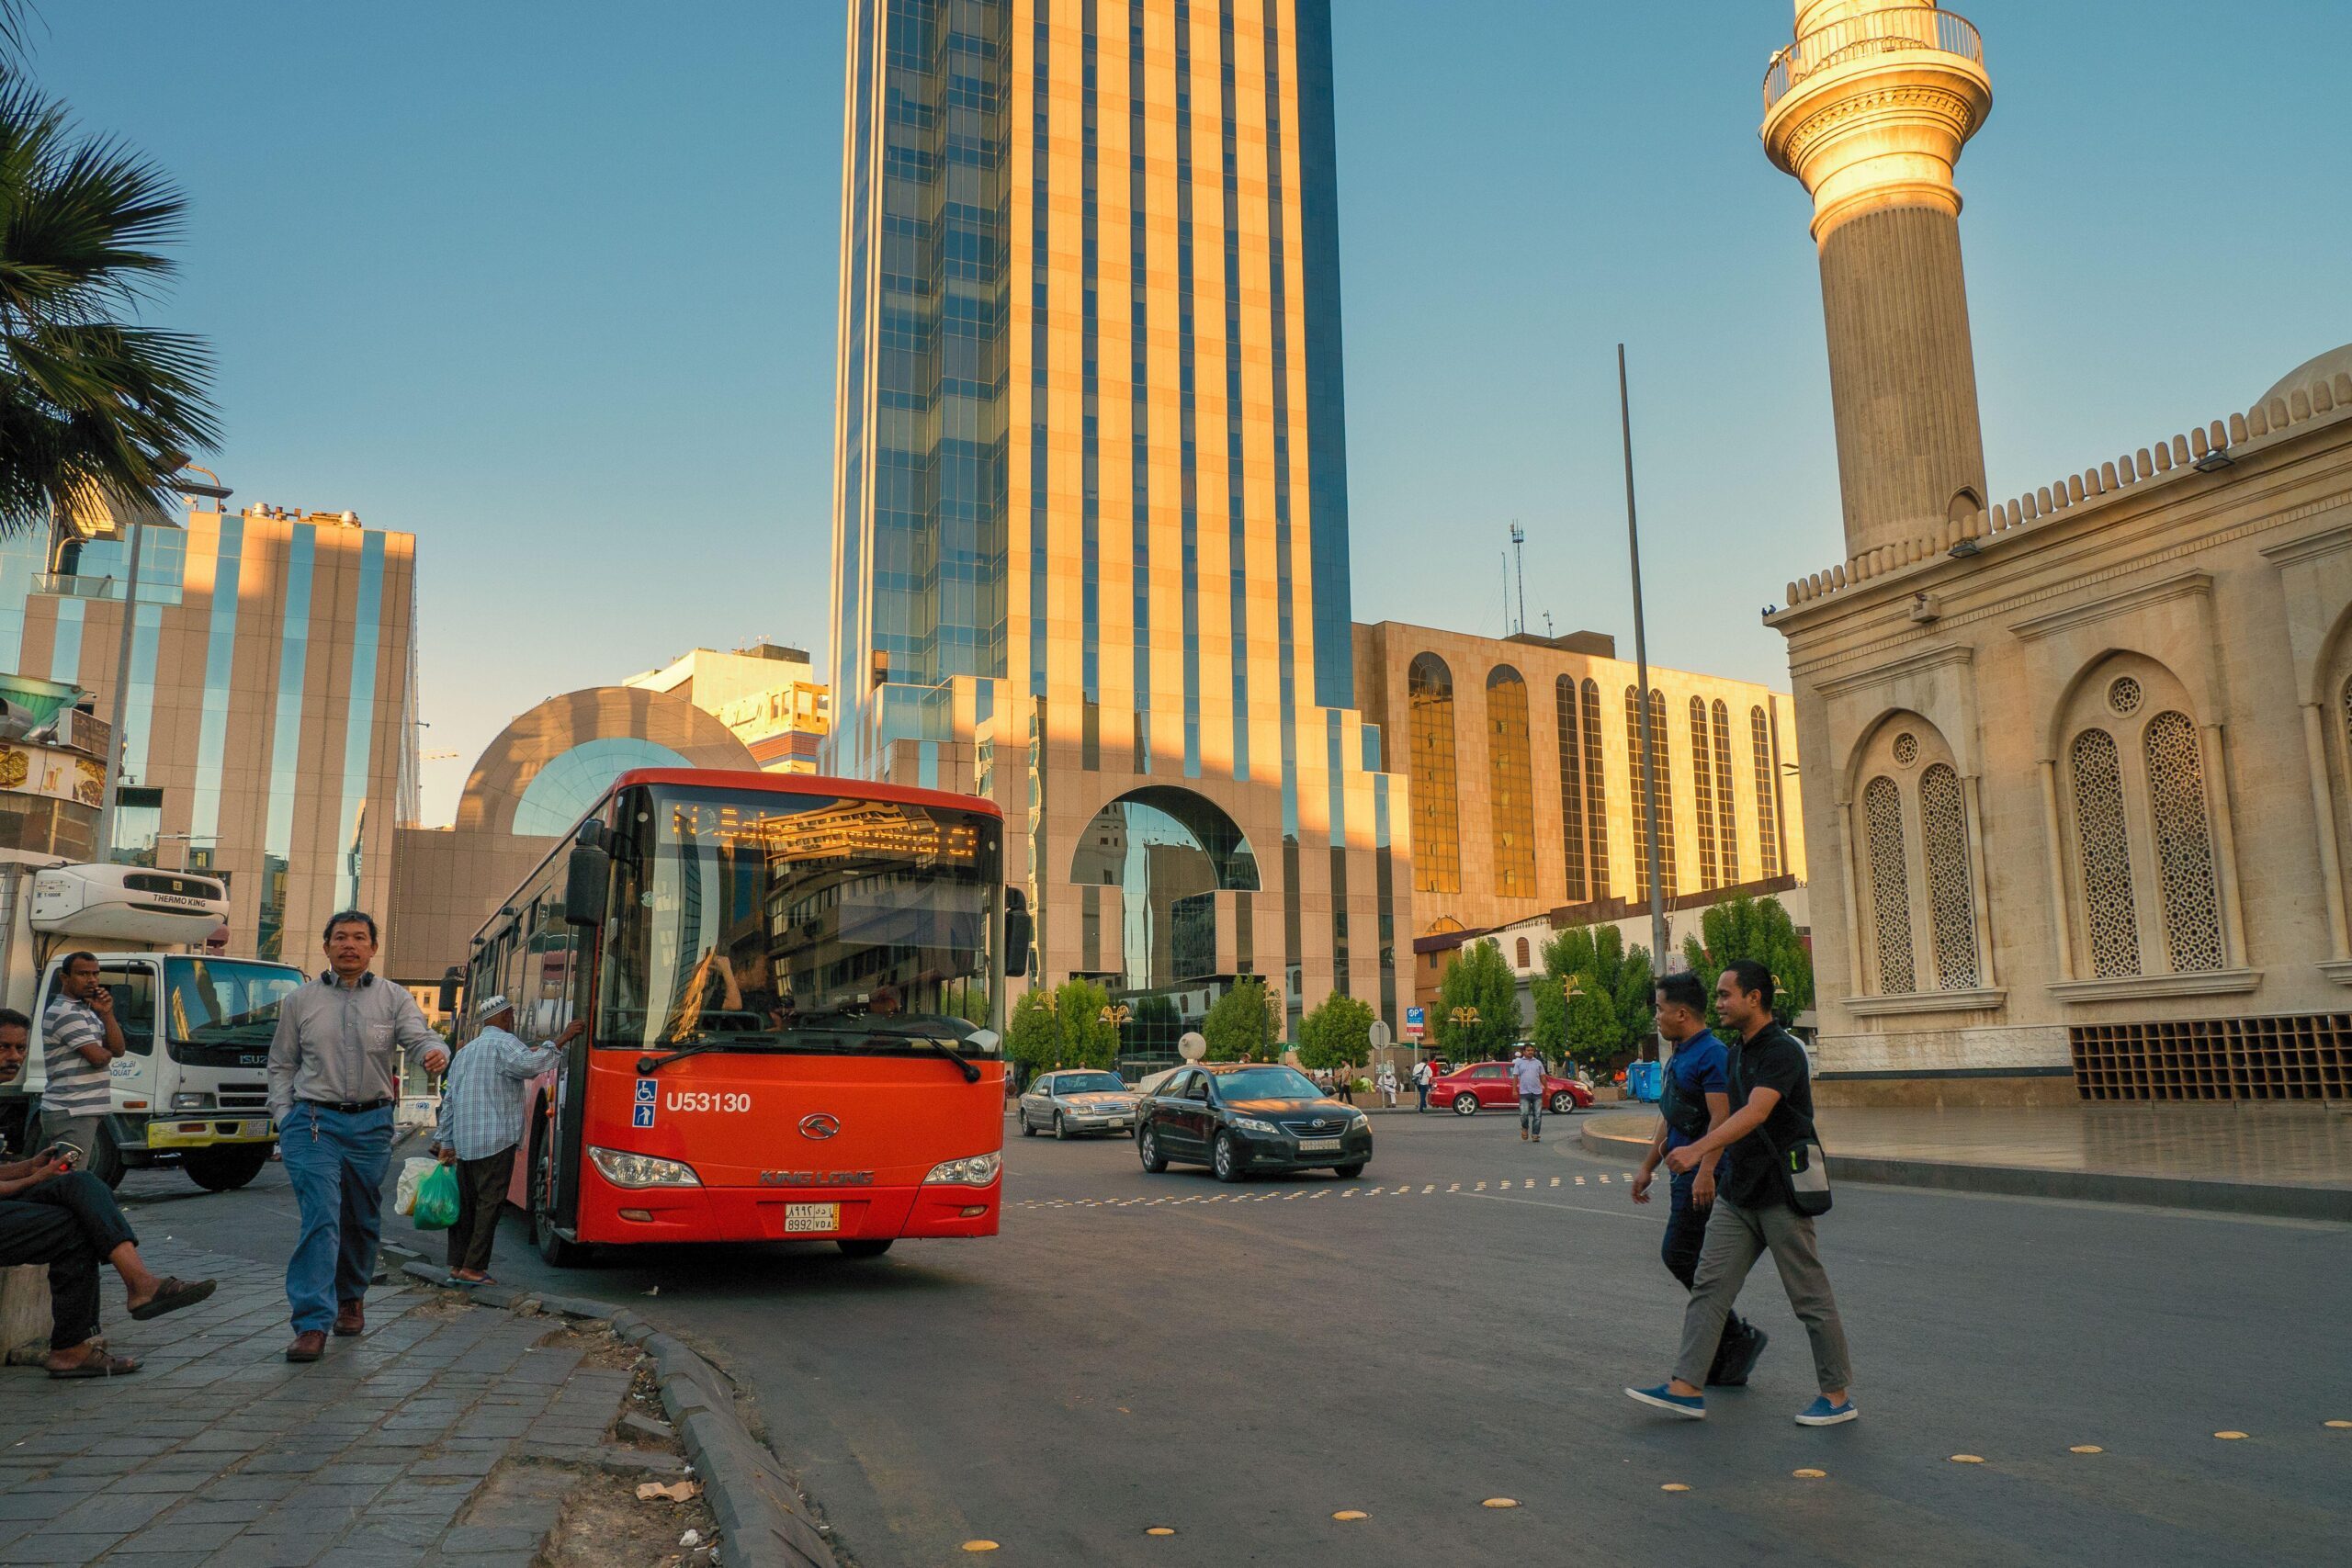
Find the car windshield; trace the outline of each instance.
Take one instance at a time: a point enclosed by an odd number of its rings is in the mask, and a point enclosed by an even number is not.
[[[1304,1099],[1321,1099],[1323,1091],[1302,1074],[1287,1066],[1254,1066],[1216,1076],[1218,1097],[1227,1100]]]
[[[166,962],[167,1038],[175,1043],[205,1044],[265,1043],[274,1034],[279,1004],[305,982],[302,973],[279,964],[215,958],[173,957]]]
[[[1105,1072],[1065,1077],[1056,1081],[1055,1093],[1068,1095],[1125,1091],[1126,1086],[1116,1075]]]
[[[703,1047],[868,1054],[924,1052],[926,1040],[948,1039],[967,1055],[978,1047],[972,1032],[989,1023],[1001,834],[995,819],[979,813],[851,797],[724,792],[713,789],[652,789],[625,795],[613,838],[613,895],[599,1000],[598,1045],[640,1048]]]

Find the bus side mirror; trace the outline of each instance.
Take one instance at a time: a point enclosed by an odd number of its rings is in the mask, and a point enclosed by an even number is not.
[[[565,894],[565,919],[574,926],[599,926],[604,922],[609,889],[611,865],[609,853],[598,843],[588,842],[583,833],[582,841],[575,844],[568,858]]]
[[[445,1015],[453,1015],[457,1011],[460,979],[460,972],[455,965],[447,967],[440,983],[438,1000],[438,1010]]]
[[[1025,908],[1013,908],[1006,912],[1004,925],[1005,973],[1009,976],[1025,976],[1029,973],[1034,931],[1033,917]]]

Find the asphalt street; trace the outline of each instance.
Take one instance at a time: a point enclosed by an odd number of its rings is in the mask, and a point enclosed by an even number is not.
[[[2352,1514],[2352,1364],[2342,1339],[2352,1227],[1849,1185],[1821,1233],[1855,1356],[1858,1423],[1810,1431],[1790,1418],[1815,1393],[1804,1341],[1767,1265],[1741,1303],[1774,1338],[1747,1391],[1716,1393],[1705,1423],[1679,1423],[1625,1400],[1621,1388],[1667,1375],[1682,1296],[1657,1259],[1665,1204],[1632,1205],[1623,1166],[1581,1153],[1569,1118],[1528,1145],[1505,1117],[1378,1117],[1374,1164],[1354,1182],[1322,1175],[1222,1187],[1203,1170],[1144,1174],[1129,1143],[1008,1139],[1004,1235],[988,1241],[903,1243],[883,1260],[850,1261],[826,1243],[647,1251],[571,1272],[543,1267],[510,1214],[493,1272],[634,1307],[704,1346],[752,1389],[775,1444],[824,1511],[847,1558],[868,1568],[967,1561],[966,1542],[995,1541],[1003,1564],[1320,1565],[1597,1563],[2079,1564],[2300,1563],[2338,1561]],[[142,1173],[126,1182],[136,1223],[277,1268],[292,1235],[292,1201],[276,1167],[244,1193],[203,1196],[175,1175]],[[437,1243],[390,1219],[386,1235],[437,1254]]]

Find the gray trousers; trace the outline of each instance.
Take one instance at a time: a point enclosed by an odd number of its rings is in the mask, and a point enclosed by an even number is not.
[[[1674,1375],[1688,1384],[1703,1387],[1733,1304],[1755,1263],[1767,1250],[1772,1255],[1792,1308],[1808,1332],[1821,1393],[1844,1390],[1851,1384],[1848,1348],[1830,1284],[1817,1255],[1814,1220],[1782,1205],[1744,1210],[1719,1196],[1707,1224]]]

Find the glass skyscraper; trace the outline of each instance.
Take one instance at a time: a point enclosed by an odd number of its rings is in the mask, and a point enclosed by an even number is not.
[[[1017,833],[1009,863],[1040,911],[1042,982],[1087,974],[1192,1010],[1238,974],[1279,987],[1292,1019],[1336,988],[1396,1019],[1405,822],[1392,819],[1379,736],[1354,713],[1329,0],[853,0],[848,57],[834,515],[833,770],[988,792],[1006,806]]]

